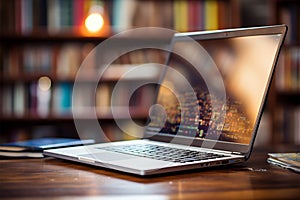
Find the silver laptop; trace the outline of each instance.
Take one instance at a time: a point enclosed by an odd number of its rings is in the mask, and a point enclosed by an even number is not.
[[[105,143],[90,145],[47,150],[43,153],[49,156],[139,175],[148,175],[237,163],[245,161],[250,157],[256,134],[280,49],[282,45],[287,29],[286,25],[278,25],[264,27],[246,28],[199,32],[181,33],[174,34],[171,46],[171,52],[161,78],[156,98],[155,106],[152,107],[149,120],[142,139]]]

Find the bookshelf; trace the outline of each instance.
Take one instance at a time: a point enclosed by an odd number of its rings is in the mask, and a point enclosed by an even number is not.
[[[95,46],[114,34],[124,30],[140,27],[153,26],[168,28],[180,31],[186,31],[205,30],[238,27],[240,26],[239,0],[202,0],[198,1],[176,0],[159,1],[155,0],[138,0],[134,1],[116,0],[78,0],[74,1],[68,0],[14,0],[12,1],[0,1],[0,122],[0,142],[6,142],[48,136],[77,137],[76,129],[73,122],[71,106],[72,87],[74,83],[76,74],[82,62],[86,56]],[[127,139],[118,128],[115,128],[114,119],[110,110],[110,97],[114,86],[120,76],[139,64],[152,62],[164,64],[166,57],[166,52],[152,49],[147,49],[128,53],[115,60],[102,78],[94,95],[96,104],[97,115],[100,123],[104,128],[111,140]],[[138,123],[143,123],[148,114],[148,108],[151,104],[151,98],[155,93],[155,86],[146,86],[139,89],[130,102],[130,115]],[[87,31],[84,25],[84,20],[94,5],[101,6],[103,10],[104,25],[100,31],[93,33]],[[145,76],[138,75],[123,82],[124,90],[123,97],[127,95],[126,91],[130,84],[146,79],[152,79],[158,77],[159,73],[152,73]],[[98,79],[91,70],[81,82],[83,87],[94,83]],[[119,117],[125,124],[126,120],[122,99],[120,99]],[[84,112],[81,118],[88,123],[92,117]],[[168,40],[162,39],[167,45]],[[160,39],[154,37],[154,41]]]
[[[274,144],[282,143],[295,144],[300,145],[300,14],[300,2],[296,0],[270,0],[269,4],[271,11],[270,23],[274,24],[283,23],[288,25],[288,31],[283,49],[282,49],[278,63],[276,74],[271,97],[272,102],[270,103],[272,107],[271,118],[271,132],[273,133],[271,142]]]

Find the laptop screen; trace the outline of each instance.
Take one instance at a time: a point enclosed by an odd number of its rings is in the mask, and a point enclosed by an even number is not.
[[[282,41],[282,34],[278,33],[272,33],[268,34],[245,34],[235,36],[209,37],[195,34],[189,35],[194,39],[191,40],[178,34],[174,39],[172,48],[172,52],[169,57],[166,70],[159,89],[156,103],[158,105],[151,110],[151,121],[147,129],[147,133],[157,134],[163,136],[177,136],[203,140],[208,140],[226,143],[236,143],[244,145],[249,145],[256,130],[256,128],[262,107],[269,84],[277,54]]]

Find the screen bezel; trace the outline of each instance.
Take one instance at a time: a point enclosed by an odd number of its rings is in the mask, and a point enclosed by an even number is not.
[[[266,90],[264,92],[263,97],[256,120],[254,126],[251,139],[249,144],[244,144],[228,142],[220,141],[210,141],[206,139],[196,138],[192,138],[181,136],[176,136],[165,133],[158,133],[154,135],[145,131],[145,138],[152,140],[166,142],[173,142],[174,137],[176,137],[176,144],[189,144],[196,147],[202,147],[203,141],[207,144],[208,143],[215,143],[213,149],[230,151],[233,152],[238,152],[245,155],[245,159],[249,158],[257,133],[258,128],[266,101],[267,95],[270,89],[270,84],[274,74],[276,64],[278,60],[278,56],[284,40],[287,30],[287,25],[276,25],[274,26],[266,26],[260,27],[242,28],[230,29],[210,31],[206,31],[183,33],[175,33],[172,40],[171,45],[171,50],[176,42],[185,40],[188,37],[197,40],[202,40],[223,39],[230,38],[247,36],[268,35],[281,34],[278,47],[275,56],[267,82]],[[166,64],[167,67],[170,59],[168,57]],[[164,79],[162,77],[161,81]]]

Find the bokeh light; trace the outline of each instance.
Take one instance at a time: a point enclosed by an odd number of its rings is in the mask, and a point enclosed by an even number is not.
[[[99,13],[93,13],[89,14],[85,21],[85,25],[88,31],[92,32],[96,32],[101,30],[103,26],[104,22],[102,15]]]
[[[48,91],[51,87],[51,80],[50,78],[46,76],[43,76],[39,78],[38,82],[38,86],[41,91]]]

